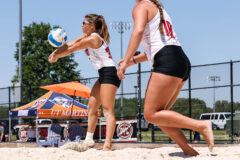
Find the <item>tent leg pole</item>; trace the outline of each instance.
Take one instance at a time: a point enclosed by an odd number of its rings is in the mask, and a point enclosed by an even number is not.
[[[38,115],[37,113],[36,120],[36,143],[38,147],[39,138],[38,135]]]
[[[9,106],[8,110],[9,118],[9,130],[8,137],[8,141],[11,142],[11,117],[10,113],[11,107],[11,91],[10,87],[8,87],[9,99]]]

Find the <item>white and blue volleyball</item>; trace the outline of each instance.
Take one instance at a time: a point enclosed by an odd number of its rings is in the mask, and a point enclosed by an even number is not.
[[[49,33],[48,38],[48,40],[51,46],[56,47],[60,47],[64,45],[66,43],[67,37],[65,30],[61,28],[56,28],[52,29]]]

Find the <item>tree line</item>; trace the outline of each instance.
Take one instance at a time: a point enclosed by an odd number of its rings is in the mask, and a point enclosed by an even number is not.
[[[209,113],[213,112],[213,108],[207,107],[206,103],[202,100],[196,98],[192,98],[194,99],[191,99],[191,107],[192,105],[191,112],[191,117],[195,119],[198,119],[202,113]],[[124,112],[124,117],[135,117],[139,110],[137,104],[136,98],[131,98],[133,99],[124,99],[124,104],[123,108]],[[189,113],[189,99],[187,98],[178,98],[175,103],[172,107],[171,110],[175,111],[182,114],[186,116],[190,116]],[[223,100],[224,101],[216,101],[216,112],[231,112],[231,103],[227,101]],[[120,114],[121,109],[120,102],[121,101],[120,99],[116,99],[115,110],[115,116],[117,117],[121,117],[121,112]],[[233,105],[233,109],[234,113],[235,111],[240,109],[240,103],[238,102],[234,102]],[[141,107],[143,112],[144,99],[142,99]]]

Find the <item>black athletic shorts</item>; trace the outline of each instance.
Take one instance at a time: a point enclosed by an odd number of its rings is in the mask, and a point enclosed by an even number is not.
[[[104,67],[98,70],[99,75],[99,79],[98,80],[100,84],[112,84],[118,87],[119,88],[121,81],[119,78],[118,79],[116,67]]]
[[[152,72],[155,72],[164,74],[181,78],[184,81],[186,81],[190,75],[191,65],[189,60],[182,49],[182,47],[180,46],[173,45],[169,45],[164,47],[155,55],[154,60],[154,62]]]

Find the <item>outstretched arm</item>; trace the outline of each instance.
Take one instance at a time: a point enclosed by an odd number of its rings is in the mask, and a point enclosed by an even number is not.
[[[74,45],[73,44],[78,42],[82,40],[83,38],[87,37],[87,34],[83,34],[83,35],[68,43],[66,44],[70,45]]]
[[[69,55],[75,51],[90,47],[92,48],[96,48],[98,46],[99,40],[98,40],[99,38],[93,35],[94,36],[88,36],[84,34],[84,35],[70,42],[69,42],[60,48],[55,50],[54,53],[53,51],[49,57],[49,62],[52,63],[56,62],[58,59]]]

